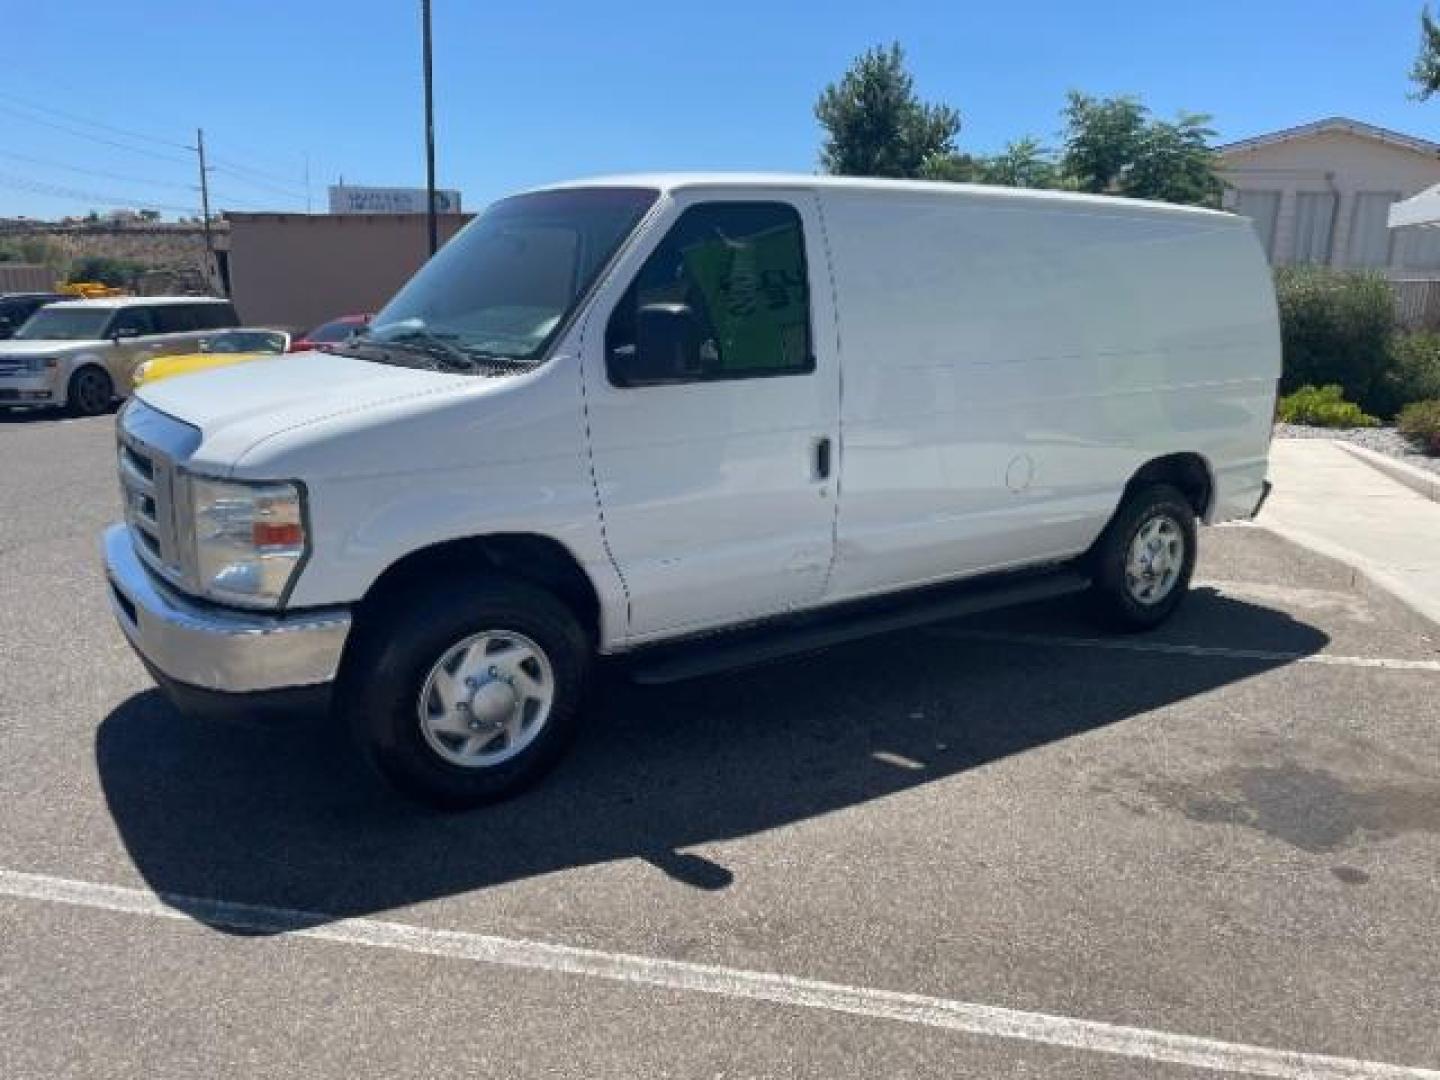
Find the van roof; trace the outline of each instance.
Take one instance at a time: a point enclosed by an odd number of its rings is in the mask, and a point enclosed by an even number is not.
[[[49,306],[55,308],[112,309],[127,307],[182,304],[222,304],[231,302],[223,298],[208,297],[165,296],[145,296],[141,297],[122,297],[80,298],[58,302]]]
[[[546,185],[531,190],[558,190],[592,187],[651,187],[667,193],[691,189],[793,188],[834,191],[882,197],[904,194],[1016,203],[1041,203],[1071,207],[1125,211],[1161,215],[1206,216],[1239,224],[1245,220],[1226,212],[1199,207],[1104,195],[947,182],[802,174],[721,172],[673,172],[611,175]]]

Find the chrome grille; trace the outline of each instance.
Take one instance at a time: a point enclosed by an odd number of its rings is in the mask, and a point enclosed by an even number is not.
[[[11,376],[29,373],[29,368],[28,361],[24,360],[16,360],[0,359],[0,376]]]
[[[124,410],[117,425],[118,447],[118,468],[125,520],[140,558],[157,574],[183,589],[186,583],[184,524],[188,519],[179,467],[199,443],[199,432],[134,400]]]

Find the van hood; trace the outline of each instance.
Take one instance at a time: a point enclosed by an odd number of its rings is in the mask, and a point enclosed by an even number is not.
[[[150,407],[200,429],[203,443],[195,458],[205,464],[228,470],[254,445],[273,435],[338,416],[370,410],[423,396],[457,392],[474,383],[474,377],[383,364],[331,353],[306,352],[289,354],[167,378],[140,388],[135,395]]]

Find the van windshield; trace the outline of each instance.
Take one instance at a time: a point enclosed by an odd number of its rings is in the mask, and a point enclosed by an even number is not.
[[[13,336],[12,340],[99,340],[113,311],[109,308],[78,308],[46,307],[39,310],[27,320]]]
[[[366,359],[482,374],[537,362],[578,300],[659,195],[655,190],[622,188],[589,188],[520,195],[494,204],[437,253],[370,323],[336,351]]]

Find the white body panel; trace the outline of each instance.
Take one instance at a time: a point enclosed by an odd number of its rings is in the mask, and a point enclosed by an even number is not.
[[[1148,460],[1175,452],[1199,452],[1215,472],[1222,506],[1254,507],[1262,483],[1279,368],[1278,339],[1268,270],[1242,219],[1105,201],[1018,200],[1008,193],[910,192],[882,202],[871,193],[837,190],[822,193],[835,274],[844,358],[842,497],[833,596],[839,598],[1075,554],[1089,547],[1112,513],[1125,482]]]
[[[1279,362],[1278,330],[1268,273],[1247,221],[1226,215],[1115,200],[950,186],[790,177],[626,178],[625,185],[658,187],[662,199],[599,282],[544,366],[529,374],[490,378],[422,371],[321,354],[295,355],[164,381],[139,391],[145,402],[202,430],[191,469],[244,478],[302,480],[307,492],[312,550],[289,602],[295,608],[354,603],[399,558],[447,540],[504,533],[531,533],[560,541],[590,578],[601,601],[603,651],[790,610],[1082,552],[1104,526],[1137,468],[1166,453],[1201,454],[1214,481],[1210,520],[1250,513],[1261,493]],[[686,204],[750,199],[788,202],[802,215],[816,370],[806,375],[626,389],[608,382],[603,341],[607,318],[644,258]],[[815,439],[832,439],[832,475],[813,473]]]

